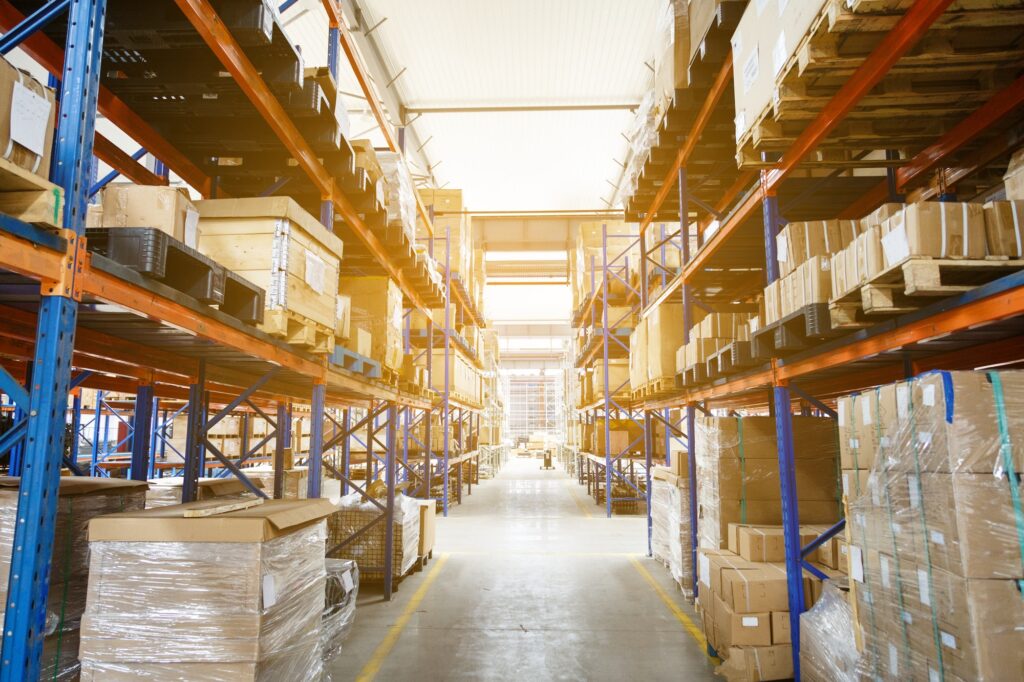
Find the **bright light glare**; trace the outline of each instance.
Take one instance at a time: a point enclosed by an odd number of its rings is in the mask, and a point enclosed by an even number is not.
[[[537,322],[566,321],[570,318],[571,293],[567,285],[501,285],[485,287],[485,307],[489,318],[497,322]]]
[[[497,262],[512,261],[566,261],[568,257],[566,251],[486,251],[484,260]]]

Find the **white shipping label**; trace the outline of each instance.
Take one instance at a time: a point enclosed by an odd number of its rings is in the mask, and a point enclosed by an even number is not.
[[[948,648],[953,649],[957,649],[957,642],[955,636],[949,633],[940,631],[940,638],[942,645]]]
[[[839,427],[846,427],[846,418],[847,400],[839,400],[837,406],[837,421]]]
[[[919,432],[917,440],[921,446],[926,447],[930,446],[932,439],[932,434],[929,432]]]
[[[929,682],[941,682],[941,678],[937,670],[929,667],[928,672],[929,678]]]
[[[853,450],[858,450],[859,448],[859,439],[855,438],[851,438],[849,441],[850,447]]]
[[[843,473],[842,478],[842,487],[844,495],[849,496],[851,492],[851,488],[850,475],[847,473]]]
[[[741,111],[737,113],[735,120],[735,139],[738,141],[746,131],[746,119],[745,112]]]
[[[276,583],[273,575],[268,573],[263,576],[262,581],[262,589],[263,609],[267,609],[273,606],[277,602]]]
[[[186,245],[192,248],[198,248],[198,228],[200,215],[198,211],[192,208],[186,208],[184,227],[184,241]]]
[[[930,596],[929,579],[927,571],[919,569],[917,572],[918,576],[918,586],[920,597],[920,601],[922,605],[930,606]]]
[[[873,423],[872,416],[872,405],[871,401],[867,399],[861,400],[862,412],[862,423],[865,425],[870,425]]]
[[[915,509],[920,507],[921,498],[920,491],[920,482],[915,476],[908,476],[907,482],[908,484],[908,495],[910,507]]]
[[[327,288],[326,284],[327,276],[326,272],[327,268],[326,262],[311,251],[305,251],[305,275],[304,279],[307,285],[319,294],[323,294],[327,293]]]
[[[776,237],[777,255],[777,259],[780,263],[784,263],[788,261],[788,244],[787,235],[783,234],[778,234]]]
[[[710,562],[707,556],[702,554],[698,556],[698,574],[700,582],[710,588]]]
[[[892,266],[898,264],[910,256],[910,247],[905,227],[902,225],[881,237],[883,254],[887,266]]]
[[[354,587],[353,579],[350,571],[346,571],[342,573],[341,578],[343,587],[347,593],[352,591]]]
[[[858,546],[850,545],[850,566],[851,576],[855,581],[863,583],[864,579],[863,558],[861,549]]]
[[[742,627],[759,627],[759,618],[757,617],[744,616],[742,619]]]
[[[881,555],[880,560],[880,568],[881,580],[883,587],[890,588],[890,575],[889,562],[887,558]]]
[[[755,50],[749,57],[743,67],[743,79],[744,95],[748,92],[757,81],[759,74],[759,63],[758,54]]]
[[[787,54],[785,37],[785,33],[781,31],[772,51],[773,75],[777,76],[781,71],[787,60]]]
[[[889,644],[889,664],[890,674],[894,675],[898,675],[899,671],[898,660],[898,650],[893,644]]]
[[[37,94],[19,82],[15,82],[11,102],[11,113],[10,136],[13,141],[25,147],[32,152],[40,156],[45,155],[45,141],[51,104],[46,98]]]
[[[898,417],[900,420],[908,418],[909,413],[909,387],[905,384],[901,384],[896,387],[897,409]]]
[[[944,535],[941,531],[931,530],[930,535],[932,543],[939,545],[945,545],[944,539]]]
[[[936,393],[934,384],[926,384],[922,386],[922,401],[924,405],[930,407],[935,406],[936,402],[935,397]]]

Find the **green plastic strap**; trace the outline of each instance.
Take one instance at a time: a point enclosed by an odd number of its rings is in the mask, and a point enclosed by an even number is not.
[[[924,497],[921,485],[921,473],[919,443],[915,405],[912,398],[909,402],[909,417],[911,433],[911,441],[914,457],[914,474],[916,478],[920,503],[920,512],[922,524],[923,536],[926,540],[924,544],[925,563],[927,570],[930,609],[931,613],[933,636],[939,670],[939,679],[944,680],[945,676],[941,637],[937,617],[934,594],[934,581],[933,566],[930,558],[929,535],[927,519],[924,508]]]
[[[746,525],[747,521],[746,479],[745,454],[744,446],[743,425],[743,417],[738,415],[738,450],[740,462],[741,488],[740,513],[741,517],[740,522]]]
[[[987,375],[993,387],[1000,439],[1000,453],[1010,490],[1011,499],[1014,510],[1018,540],[1018,546],[1020,551],[1022,566],[1024,566],[1024,515],[1019,488],[1017,484],[1017,476],[1013,461],[1012,444],[1010,439],[1003,387],[1000,375],[996,372],[988,372]],[[1024,581],[1017,580],[1019,586]]]
[[[62,201],[62,189],[58,187],[54,187],[52,190],[54,197],[54,209],[53,224],[57,225],[61,223],[57,222],[61,219]]]

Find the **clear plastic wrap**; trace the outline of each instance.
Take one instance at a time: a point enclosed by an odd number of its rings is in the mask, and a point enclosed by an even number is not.
[[[420,514],[418,500],[399,493],[395,498],[392,567],[395,576],[403,576],[412,568],[418,558]],[[328,518],[328,550],[339,545],[383,514],[378,507],[357,492],[342,497],[337,503],[338,511]],[[355,560],[359,566],[360,577],[365,580],[383,580],[385,533],[385,525],[383,520],[374,524],[353,541],[346,545],[334,555],[338,558]]]
[[[119,488],[99,489],[83,494],[68,494],[66,486],[84,482],[80,479],[62,483],[61,494],[58,498],[56,524],[47,607],[46,636],[44,640],[40,679],[72,680],[78,677],[78,634],[82,614],[85,609],[89,570],[88,523],[93,518],[110,513],[142,509],[145,501],[145,488]],[[0,621],[4,615],[2,609],[6,604],[10,562],[18,500],[16,478],[5,478],[4,482],[13,485],[0,491],[0,605]],[[90,481],[86,484],[103,485],[99,482]]]
[[[341,653],[343,643],[350,631],[354,622],[357,604],[359,580],[359,571],[355,561],[342,559],[326,559],[326,589],[325,602],[322,618],[321,640],[324,660],[329,661]]]
[[[861,678],[859,672],[860,653],[857,649],[854,632],[854,618],[847,592],[831,579],[824,584],[821,596],[810,610],[800,616],[801,675],[804,682],[859,682]]]
[[[255,497],[237,478],[202,478],[198,480],[197,495],[197,500],[206,500],[215,498],[227,500],[240,499],[251,499]],[[165,477],[149,480],[149,489],[145,496],[145,509],[181,504],[182,489],[184,481],[184,477]],[[253,478],[257,485],[262,483],[261,479]]]
[[[680,586],[682,593],[689,599],[693,598],[693,560],[691,545],[690,510],[690,501],[686,478],[679,478],[676,485],[670,485],[668,492],[668,547],[669,569],[674,579]]]
[[[653,557],[667,567],[669,566],[669,499],[671,484],[667,481],[654,478],[652,482],[651,504],[652,538],[652,553]]]
[[[409,238],[409,242],[415,242],[416,234],[417,206],[415,190],[407,167],[401,155],[396,152],[377,152],[376,156],[386,182],[385,207],[389,224],[400,224],[403,230]]]
[[[856,618],[863,637],[863,675],[879,680],[1018,680],[1024,667],[1024,600],[1020,594],[1024,574],[1024,515],[1022,511],[1021,476],[1024,460],[1024,372],[996,372],[929,372],[906,382],[881,387],[860,397],[874,434],[868,433],[875,456],[862,494],[851,499],[848,521],[850,575]]]
[[[781,524],[781,492],[774,417],[764,416],[720,417],[698,415],[696,448],[699,547],[718,550],[726,546],[728,523]],[[801,523],[830,524],[838,521],[842,514],[837,451],[838,442],[835,421],[827,418],[793,416],[794,456]]]
[[[325,599],[325,559],[326,522],[322,520],[285,535],[262,542],[136,542],[92,541],[88,605],[82,620],[81,638],[82,680],[135,680],[139,679],[197,681],[320,679],[322,672],[321,630]]]

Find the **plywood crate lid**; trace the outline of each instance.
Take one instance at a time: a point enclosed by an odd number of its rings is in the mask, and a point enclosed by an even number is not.
[[[59,496],[105,495],[126,495],[147,490],[148,486],[146,482],[122,479],[116,479],[70,476],[61,476],[59,486]],[[20,477],[2,476],[0,480],[0,492],[7,491],[17,492],[20,481]]]
[[[201,219],[278,218],[286,218],[299,226],[313,238],[341,258],[343,254],[343,242],[290,197],[258,197],[254,198],[202,200],[194,203],[199,211]]]
[[[222,505],[224,501],[215,499],[157,508],[144,511],[116,513],[95,518],[89,523],[89,541],[162,542],[263,542],[295,531],[334,513],[335,507],[328,499],[267,500],[262,504],[249,508],[205,517],[185,518],[185,510],[205,509]]]

